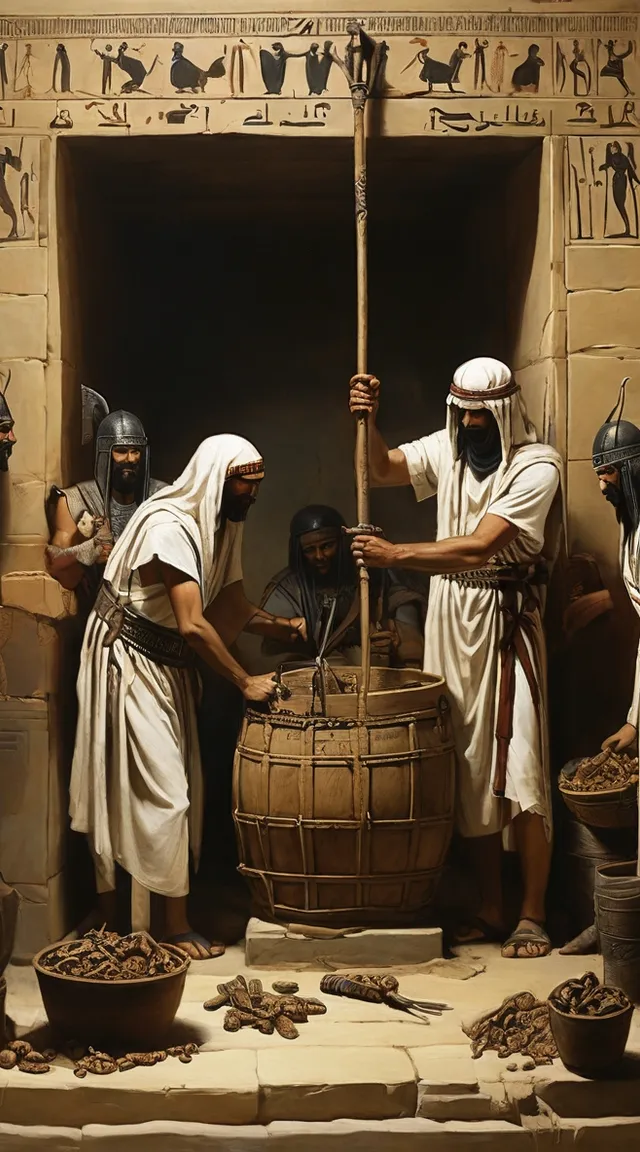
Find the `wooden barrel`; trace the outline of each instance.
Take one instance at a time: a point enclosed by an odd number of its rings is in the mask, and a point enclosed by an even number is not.
[[[358,668],[339,668],[341,691],[328,691],[323,716],[315,715],[309,668],[283,675],[283,684],[292,692],[268,713],[246,712],[234,762],[234,813],[241,872],[251,886],[255,914],[265,919],[335,927],[417,923],[432,901],[450,843],[454,815],[455,761],[449,703],[443,679],[409,670],[372,669],[367,719],[361,723],[356,717]]]

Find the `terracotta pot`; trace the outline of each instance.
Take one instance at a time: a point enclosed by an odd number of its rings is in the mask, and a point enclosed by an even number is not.
[[[170,973],[152,977],[119,981],[90,980],[51,972],[42,966],[42,959],[58,946],[49,946],[36,955],[33,960],[45,1009],[50,1023],[59,1040],[75,1039],[95,1047],[109,1047],[145,1050],[164,1046],[182,998],[189,959],[166,943],[162,945],[182,962],[179,968]]]
[[[629,1033],[633,1011],[633,1005],[607,1016],[595,1017],[573,1015],[560,1012],[548,1001],[551,1028],[560,1058],[567,1069],[583,1076],[595,1076],[611,1068],[622,1059]]]

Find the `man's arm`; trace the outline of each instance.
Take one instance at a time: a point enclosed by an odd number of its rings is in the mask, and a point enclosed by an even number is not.
[[[252,604],[246,597],[242,581],[237,581],[225,587],[204,614],[206,619],[214,626],[227,643],[232,643],[241,631],[274,639],[281,639],[287,642],[295,642],[298,638],[306,639],[306,623],[303,616],[288,618],[275,615]]]
[[[202,659],[228,680],[239,688],[245,698],[250,701],[267,701],[273,696],[275,689],[273,676],[250,676],[233,657],[213,625],[205,619],[200,589],[196,581],[182,572],[159,560],[160,573],[172,606],[180,634]],[[144,570],[140,571],[141,578],[144,583]]]
[[[352,545],[352,550],[357,563],[368,567],[417,569],[430,575],[465,572],[484,566],[499,552],[509,545],[519,534],[518,528],[500,516],[486,514],[474,532],[465,536],[455,537],[429,543],[393,544],[381,538],[367,535],[356,535]]]
[[[379,487],[406,486],[412,484],[405,455],[398,449],[389,449],[379,431],[376,422],[379,400],[380,382],[375,376],[360,374],[353,377],[350,383],[350,411],[355,415],[367,413],[369,440],[369,458],[371,485]]]
[[[86,573],[86,569],[95,563],[105,564],[112,547],[110,543],[83,537],[69,511],[66,497],[61,496],[56,506],[53,537],[45,550],[45,560],[48,572],[66,589],[73,590],[78,587]]]

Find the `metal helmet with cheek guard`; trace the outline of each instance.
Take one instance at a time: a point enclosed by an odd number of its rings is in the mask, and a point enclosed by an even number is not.
[[[622,419],[628,377],[623,380],[616,405],[597,433],[593,443],[592,460],[594,468],[613,467],[619,471],[621,488],[629,518],[634,529],[640,524],[640,429],[632,422]],[[614,419],[619,407],[619,415]]]
[[[108,414],[101,422],[97,430],[94,472],[95,479],[105,504],[105,510],[108,510],[111,488],[113,460],[112,454],[113,448],[129,446],[139,448],[141,452],[141,463],[138,483],[135,494],[137,505],[147,499],[149,490],[150,468],[150,456],[146,434],[139,418],[130,412],[119,410]]]

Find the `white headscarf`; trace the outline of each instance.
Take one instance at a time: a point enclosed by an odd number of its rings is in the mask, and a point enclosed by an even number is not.
[[[198,554],[203,604],[206,608],[219,592],[227,564],[222,562],[241,549],[243,523],[226,522],[223,541],[215,541],[220,525],[220,513],[225,480],[230,474],[244,472],[260,474],[264,467],[260,454],[248,441],[235,435],[225,434],[210,437],[201,443],[178,479],[171,485],[160,490],[141,505],[116,543],[105,568],[104,579],[118,589],[131,572],[154,559],[145,543],[145,528],[150,521],[156,526],[178,523],[186,530]]]
[[[523,445],[537,442],[536,432],[528,417],[519,387],[513,379],[511,371],[504,363],[490,357],[478,357],[464,363],[456,371],[453,378],[452,389],[447,399],[447,426],[455,459],[458,451],[459,408],[475,410],[486,408],[495,417],[500,433],[504,465],[508,464],[514,450]],[[470,393],[466,398],[463,393]]]

